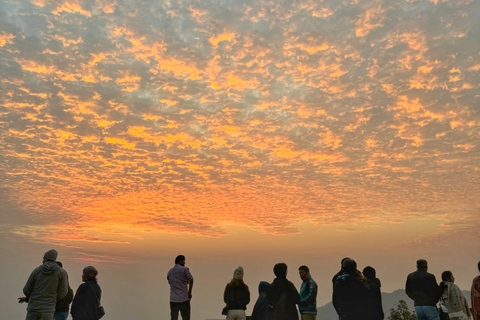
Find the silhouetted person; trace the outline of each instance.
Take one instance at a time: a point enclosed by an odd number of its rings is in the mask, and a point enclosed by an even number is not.
[[[357,269],[357,265],[355,261],[351,259],[345,259],[342,264],[342,268],[343,274],[338,276],[334,284],[332,302],[340,320],[369,320],[369,308],[372,297],[372,293],[363,280],[361,274]]]
[[[317,313],[316,300],[318,288],[316,282],[312,278],[308,267],[304,265],[299,267],[299,275],[302,281],[299,294],[300,296],[299,309],[301,316],[301,320],[315,320]]]
[[[250,301],[250,294],[248,286],[243,281],[244,272],[243,268],[240,266],[234,271],[233,278],[227,285],[224,292],[224,302],[226,303],[228,312],[227,316],[227,320],[245,320],[246,318],[245,310],[247,305]]]
[[[259,290],[259,296],[254,306],[251,317],[251,320],[271,320],[272,316],[270,308],[270,304],[267,298],[267,292],[270,286],[269,282],[263,281],[259,283],[258,292]]]
[[[88,266],[83,269],[82,280],[84,283],[79,286],[74,297],[71,309],[71,313],[73,320],[98,320],[102,316],[99,309],[102,291],[97,282],[98,271],[92,266]]]
[[[473,279],[471,291],[471,302],[474,320],[480,320],[480,275]],[[478,262],[478,269],[480,273],[480,262]]]
[[[68,282],[66,273],[56,262],[58,254],[56,250],[53,249],[48,251],[44,255],[42,265],[34,269],[27,281],[23,289],[25,296],[18,298],[19,303],[28,302],[27,313],[26,320],[52,320],[54,315],[56,302],[60,299],[64,298],[68,291]]]
[[[371,308],[369,308],[370,316],[368,317],[372,320],[384,320],[384,315],[382,303],[381,288],[381,284],[380,280],[376,276],[376,270],[372,267],[368,266],[363,269],[364,280],[367,285],[372,293]]]
[[[57,301],[55,308],[54,319],[55,320],[65,320],[68,318],[69,308],[73,300],[73,291],[68,283],[68,291],[65,297]],[[56,261],[56,262],[63,270],[63,265],[60,261]],[[68,274],[64,269],[66,276],[67,274],[67,284],[68,282]]]
[[[279,263],[274,266],[274,273],[276,277],[267,292],[267,298],[273,307],[272,316],[272,320],[298,320],[298,315],[296,305],[300,300],[299,294],[293,283],[286,279],[288,266],[284,263]]]
[[[184,255],[178,255],[175,260],[175,266],[171,269],[169,271],[167,275],[167,279],[170,285],[170,298],[171,320],[177,320],[179,311],[183,320],[190,320],[190,301],[192,297],[193,277],[187,267],[185,267],[186,259]],[[188,285],[188,291],[186,290]]]
[[[420,259],[416,261],[417,271],[409,274],[406,283],[406,293],[414,302],[416,316],[418,320],[440,320],[436,305],[440,297],[440,291],[434,275],[427,272],[428,268],[428,264],[426,260]]]

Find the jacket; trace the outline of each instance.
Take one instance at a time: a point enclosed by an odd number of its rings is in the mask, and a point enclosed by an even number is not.
[[[71,315],[74,320],[99,320],[98,307],[100,305],[101,293],[101,289],[95,280],[88,280],[79,286],[76,292],[71,308]]]
[[[299,292],[300,297],[299,310],[302,315],[304,313],[309,314],[317,314],[316,301],[317,294],[318,288],[316,283],[310,276],[308,279],[302,282],[300,289],[300,294]]]
[[[338,277],[334,285],[333,294],[333,304],[340,320],[371,320],[369,317],[369,304],[373,297],[370,290],[358,274],[352,274],[346,273]]]
[[[300,301],[300,297],[298,292],[293,283],[285,278],[279,278],[277,277],[272,283],[267,293],[267,298],[273,307],[272,316],[272,320],[298,320],[298,315],[296,306]]]
[[[414,272],[409,274],[407,278],[405,290],[407,295],[414,301],[414,306],[431,306],[435,307],[441,295],[439,287],[437,284],[435,276],[422,269],[418,269],[418,270]]]
[[[55,307],[57,300],[64,298],[68,291],[68,280],[65,272],[56,262],[48,260],[41,265],[33,270],[26,283],[23,290],[28,302],[27,312],[52,313],[55,311]]]
[[[246,306],[250,301],[250,294],[248,286],[244,285],[240,286],[231,286],[230,284],[226,286],[224,293],[224,301],[227,305],[227,310],[246,310]]]

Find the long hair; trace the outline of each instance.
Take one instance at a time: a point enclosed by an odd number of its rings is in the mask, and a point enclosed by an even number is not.
[[[228,285],[226,285],[230,287],[239,286],[246,286],[243,280],[244,279],[232,279]]]

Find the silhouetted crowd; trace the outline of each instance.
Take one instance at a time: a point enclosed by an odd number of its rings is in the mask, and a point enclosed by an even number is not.
[[[92,266],[84,267],[82,275],[82,282],[74,295],[68,281],[68,276],[61,263],[57,260],[58,252],[52,249],[44,254],[42,265],[33,270],[23,289],[25,296],[18,298],[19,303],[28,302],[26,320],[67,320],[70,309],[73,320],[99,320],[106,312],[101,304],[101,289],[97,282],[98,271]],[[414,301],[415,315],[418,320],[480,320],[480,275],[473,279],[471,291],[471,308],[458,286],[454,283],[455,279],[451,271],[443,271],[442,280],[438,285],[434,275],[428,272],[428,264],[426,260],[420,259],[416,262],[417,270],[408,275],[405,290],[406,294]],[[302,281],[299,292],[292,282],[287,279],[288,269],[286,263],[277,263],[273,269],[275,278],[271,284],[263,280],[258,287],[259,296],[255,303],[251,317],[252,320],[299,320],[299,313],[302,320],[315,320],[317,315],[316,301],[318,286],[311,276],[309,268],[303,265],[298,268],[298,273]],[[374,268],[367,266],[360,272],[355,261],[349,257],[341,260],[341,269],[332,279],[333,289],[332,302],[340,320],[381,320],[385,318],[382,305],[381,284]],[[185,265],[187,259],[182,255],[175,257],[175,266],[168,271],[167,278],[170,288],[170,300],[171,320],[177,320],[180,314],[183,320],[190,320],[190,302],[192,298],[193,276]],[[247,306],[250,302],[250,290],[243,280],[244,268],[240,266],[234,270],[232,280],[225,286],[224,297],[225,306],[221,313],[229,320],[245,320]],[[480,261],[477,267],[480,273]]]

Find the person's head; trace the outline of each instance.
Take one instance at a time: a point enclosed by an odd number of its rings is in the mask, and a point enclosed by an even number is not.
[[[364,268],[362,273],[363,273],[364,276],[369,279],[375,279],[376,277],[376,271],[373,267],[369,266],[368,266]]]
[[[268,290],[270,286],[270,283],[269,283],[265,281],[261,281],[258,288],[259,294],[264,293],[266,293]]]
[[[287,269],[288,269],[286,264],[284,263],[277,263],[274,267],[273,271],[274,271],[275,276],[278,278],[286,278],[287,273]]]
[[[444,271],[441,276],[443,281],[454,282],[455,278],[454,279],[453,275],[451,271]]]
[[[178,255],[175,259],[175,264],[178,264],[183,266],[185,265],[185,261],[186,259],[184,255]]]
[[[62,269],[63,267],[63,266],[62,262],[58,261],[56,261],[57,265],[61,267]]]
[[[348,259],[344,259],[342,263],[342,269],[344,273],[353,274],[357,273],[357,265],[355,261],[353,259],[347,258]]]
[[[57,258],[58,254],[57,250],[51,249],[44,254],[43,258],[43,262],[47,261],[51,261],[55,262]]]
[[[304,280],[308,279],[309,273],[309,268],[307,266],[303,265],[298,268],[299,272],[299,275],[302,280]]]
[[[428,268],[428,264],[426,260],[424,259],[420,259],[416,261],[416,265],[418,270],[425,270],[425,272]]]
[[[88,266],[83,269],[82,278],[82,280],[85,282],[89,280],[97,280],[96,277],[98,275],[98,271],[92,266]]]
[[[478,263],[478,269],[480,273],[480,260]]]
[[[348,259],[352,259],[348,257],[346,257],[342,259],[341,262],[341,268],[343,266],[343,262]]]

